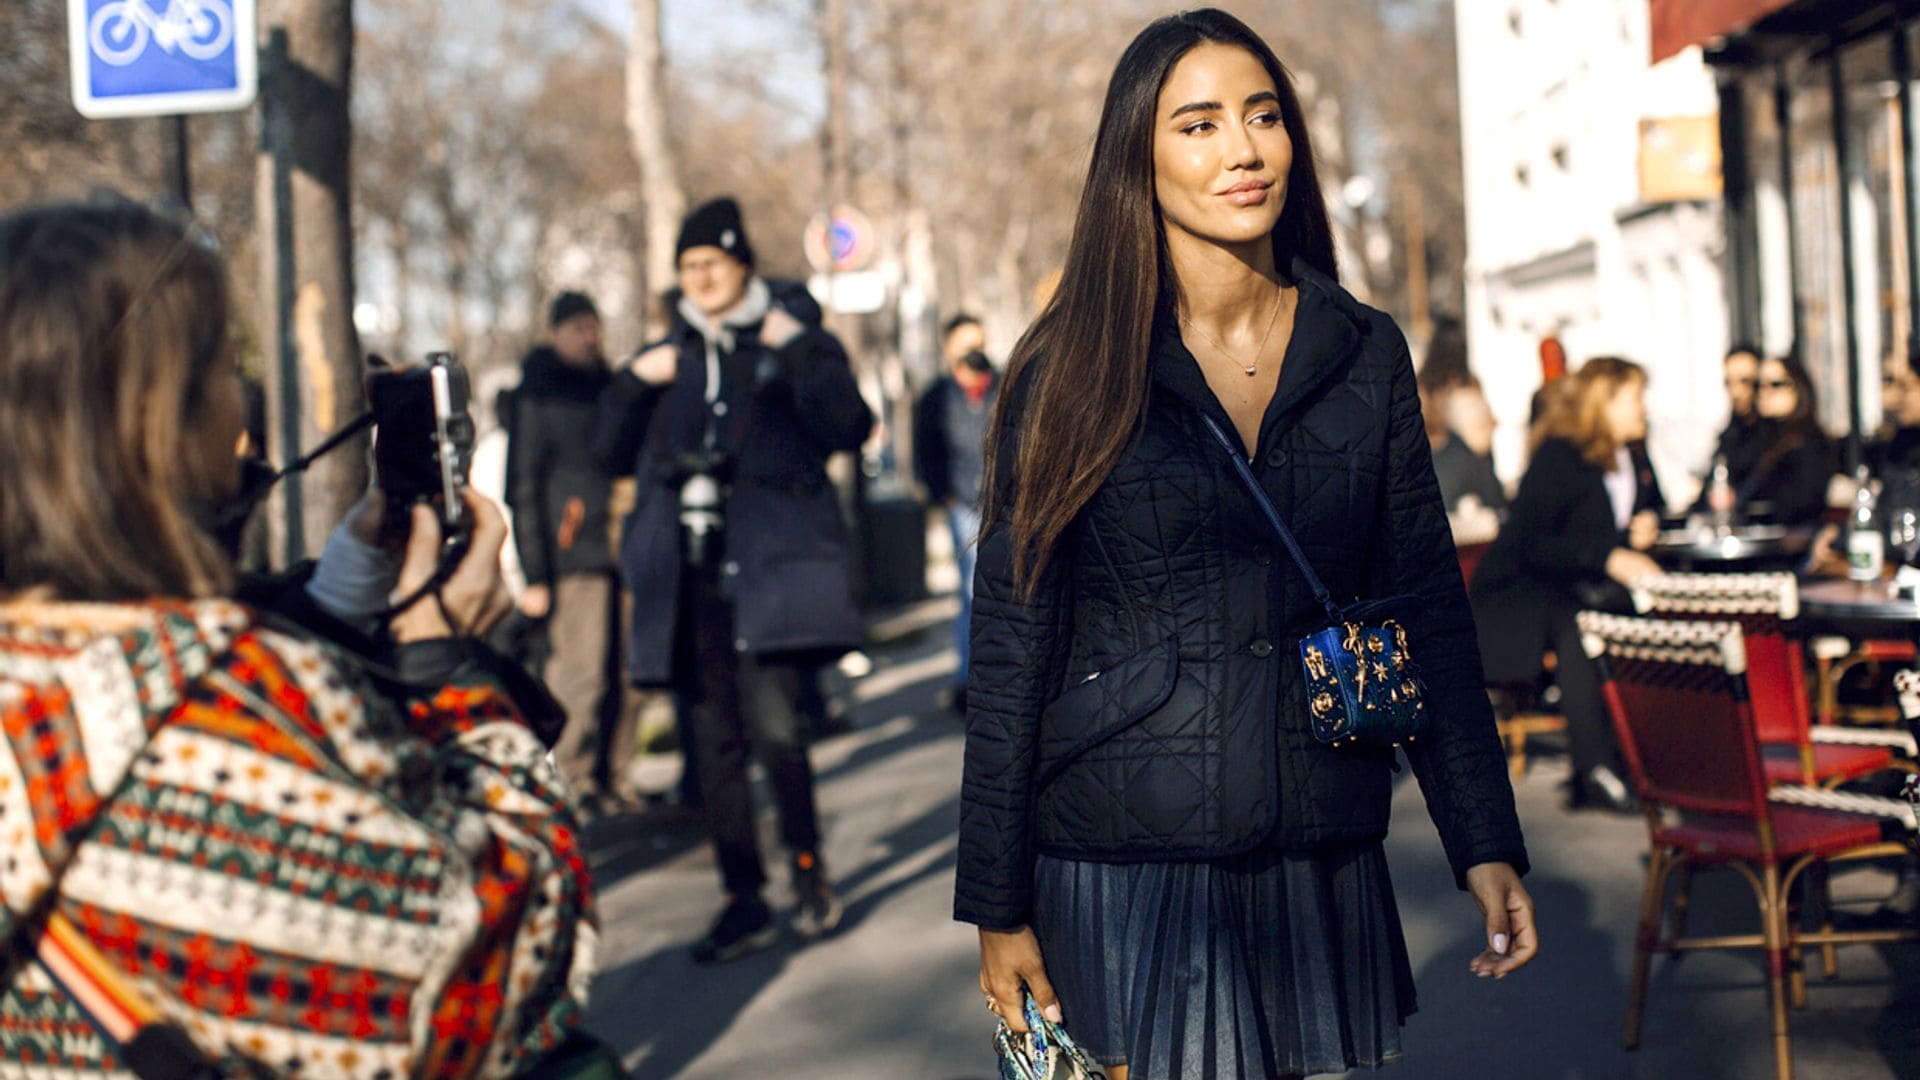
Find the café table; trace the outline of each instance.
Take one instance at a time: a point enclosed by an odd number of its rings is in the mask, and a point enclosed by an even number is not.
[[[1746,525],[1734,527],[1723,534],[1685,528],[1662,531],[1650,553],[1654,559],[1670,569],[1707,572],[1720,571],[1747,571],[1795,568],[1811,547],[1814,533],[1812,528],[1792,528],[1776,525]]]
[[[1799,613],[1802,623],[1836,632],[1857,640],[1876,639],[1913,639],[1920,634],[1920,600],[1899,589],[1893,581],[1858,582],[1845,579],[1824,579],[1803,582],[1798,589]]]

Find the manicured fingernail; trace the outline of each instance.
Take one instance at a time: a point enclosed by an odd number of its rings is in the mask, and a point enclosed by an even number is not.
[[[1063,1022],[1063,1014],[1057,1003],[1046,1007],[1043,1012],[1047,1019],[1052,1022],[1057,1024]]]
[[[1508,952],[1508,936],[1503,933],[1496,933],[1493,937],[1493,947],[1495,952],[1504,955]]]

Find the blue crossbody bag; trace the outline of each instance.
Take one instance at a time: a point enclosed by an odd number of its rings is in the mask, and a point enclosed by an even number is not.
[[[1310,728],[1317,741],[1333,746],[1398,747],[1427,732],[1429,721],[1424,692],[1410,650],[1405,628],[1388,614],[1414,602],[1410,596],[1337,605],[1229,435],[1211,417],[1202,414],[1202,420],[1234,466],[1234,470],[1327,614],[1329,626],[1305,635],[1298,644],[1305,679]]]

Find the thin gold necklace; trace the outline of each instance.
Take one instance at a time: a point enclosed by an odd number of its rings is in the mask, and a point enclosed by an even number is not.
[[[1251,363],[1240,361],[1227,349],[1196,324],[1183,318],[1182,324],[1192,329],[1221,354],[1241,368],[1248,377],[1257,375],[1259,359],[1263,355],[1277,321],[1277,313],[1282,304],[1284,287],[1276,286],[1275,301],[1269,318],[1269,322]]]

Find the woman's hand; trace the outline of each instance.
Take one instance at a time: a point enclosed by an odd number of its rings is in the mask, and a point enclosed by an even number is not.
[[[1032,994],[1044,1015],[1056,1024],[1063,1021],[1057,998],[1047,978],[1035,935],[1027,926],[1009,932],[983,928],[979,930],[981,957],[980,984],[990,1006],[1015,1033],[1027,1033],[1023,1010],[1022,984]]]
[[[439,588],[437,601],[429,594],[394,616],[388,625],[395,642],[401,644],[454,636],[484,636],[513,606],[500,575],[499,558],[506,535],[505,519],[492,501],[468,489],[462,497],[473,524],[467,550],[447,580]],[[395,597],[409,597],[430,582],[439,565],[442,548],[439,513],[422,502],[411,507],[411,524]]]
[[[1649,556],[1642,552],[1623,547],[1614,549],[1608,556],[1605,570],[1610,578],[1624,586],[1630,587],[1637,580],[1643,577],[1663,573],[1662,567]]]
[[[673,383],[677,375],[678,351],[672,344],[660,344],[640,353],[629,362],[628,369],[635,377],[652,386],[664,386]]]
[[[1635,514],[1630,520],[1627,531],[1629,547],[1636,551],[1644,552],[1650,550],[1658,540],[1660,520],[1659,515],[1650,508]]]
[[[797,319],[782,308],[774,307],[768,312],[761,325],[760,342],[770,348],[780,349],[802,334],[805,328]]]
[[[1470,969],[1481,978],[1502,978],[1524,966],[1533,959],[1539,949],[1533,902],[1510,863],[1494,862],[1475,865],[1466,874],[1468,888],[1484,917],[1488,948],[1470,960]]]

